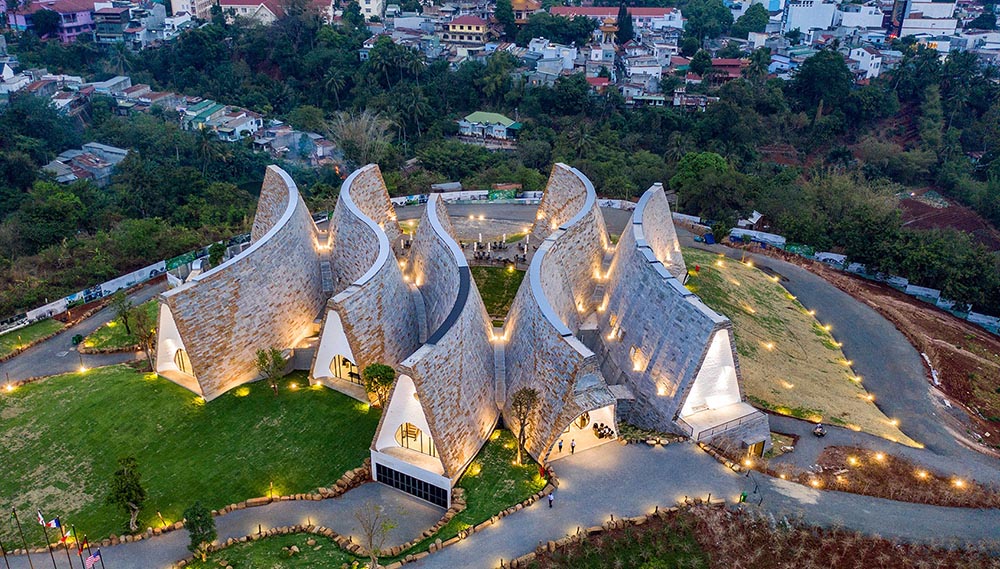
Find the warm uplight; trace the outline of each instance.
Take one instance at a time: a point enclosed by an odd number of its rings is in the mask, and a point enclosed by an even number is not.
[[[814,488],[818,488],[822,485],[821,484],[820,480],[815,478],[810,481],[810,485],[814,487]]]
[[[860,383],[862,380],[862,376],[858,375],[856,375],[851,378],[851,379],[856,382]]]
[[[853,466],[856,466],[859,462],[857,458],[850,455],[847,459],[848,463]]]
[[[844,365],[848,366],[852,366],[853,365],[853,361],[851,360],[846,360],[845,358],[844,363]]]
[[[80,373],[84,373],[88,371],[88,368],[84,366],[80,366],[78,370]]]
[[[745,262],[746,266],[751,267],[751,268],[755,266],[754,265],[752,261],[748,260]]]
[[[724,264],[722,260],[717,260],[715,263],[716,266],[720,268],[724,268]]]
[[[957,488],[962,488],[965,486],[965,482],[961,479],[955,478],[957,479],[953,480],[953,485]]]
[[[749,468],[753,466],[753,461],[749,458],[745,458],[743,461],[743,466]]]
[[[195,398],[194,396],[193,403],[197,406],[204,406],[206,402],[204,398],[200,396],[196,396]]]
[[[247,397],[250,393],[250,388],[245,386],[237,388],[233,393],[235,397]]]
[[[550,225],[550,229],[554,231],[558,226],[555,220],[553,220]]]
[[[899,425],[899,420],[897,419],[892,419],[889,421],[892,426],[894,426],[894,427]]]
[[[743,305],[744,310],[748,313],[751,314],[756,314],[756,310],[752,307],[748,305]]]
[[[826,332],[830,332],[832,330],[832,326],[828,324],[822,326],[822,329],[826,331]]]
[[[544,217],[544,212],[540,210],[539,210],[536,215],[536,219],[539,220],[543,219]]]
[[[8,383],[7,385],[6,383],[5,390],[8,392],[13,392],[15,389],[14,385],[10,383]]]
[[[469,215],[469,219],[471,220],[474,220],[475,218],[475,216],[473,215]]]
[[[668,393],[666,387],[661,385],[657,389],[657,394],[660,396],[664,396]]]
[[[916,476],[921,479],[925,479],[929,476],[927,472],[922,470],[918,470],[916,473]]]
[[[116,326],[116,322],[115,321],[111,321],[106,324],[107,327],[112,328]]]
[[[479,220],[482,221],[485,219],[485,216],[481,214],[478,217]]]
[[[794,388],[794,384],[784,380],[781,380],[780,382],[782,386],[786,389],[790,389]]]
[[[772,351],[775,347],[774,343],[772,342],[768,342],[764,343],[765,350],[766,348],[768,351]]]
[[[782,473],[782,474],[779,475],[780,479],[785,480],[787,479],[786,475]]]
[[[297,383],[292,382],[289,386],[291,390],[297,390],[298,386]]]
[[[872,402],[875,400],[875,396],[872,394],[870,393],[865,396],[865,397],[868,401]]]
[[[884,453],[880,452],[879,452],[874,455],[874,457],[878,462],[884,461],[885,457]]]
[[[516,270],[515,269],[514,265],[508,265],[507,269],[508,273],[512,273]]]
[[[474,462],[469,466],[468,473],[471,476],[477,476],[480,474],[482,467],[478,462]]]
[[[814,316],[815,316],[816,312],[815,310],[811,309],[807,311],[809,315]]]

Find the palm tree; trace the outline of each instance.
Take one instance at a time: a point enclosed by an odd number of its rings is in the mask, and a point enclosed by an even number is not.
[[[202,176],[206,174],[208,165],[214,160],[226,160],[226,156],[224,150],[218,141],[214,132],[208,128],[203,128],[199,130],[197,150],[199,156],[202,160]]]
[[[117,42],[110,47],[109,51],[108,66],[110,70],[118,75],[123,75],[133,67],[131,54],[127,46],[124,42]]]
[[[346,84],[346,80],[343,74],[338,70],[331,68],[326,73],[324,77],[324,85],[326,92],[334,94],[338,110],[340,108],[339,91],[343,89]]]
[[[421,130],[420,122],[420,118],[428,116],[431,112],[428,98],[424,95],[423,90],[419,88],[415,88],[410,91],[409,96],[405,102],[407,114],[415,121],[417,137]]]
[[[767,76],[771,59],[770,49],[765,47],[754,50],[749,59],[749,63],[747,67],[744,71],[745,76],[750,79],[759,79]]]

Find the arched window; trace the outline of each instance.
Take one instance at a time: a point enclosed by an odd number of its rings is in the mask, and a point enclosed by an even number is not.
[[[336,355],[331,362],[330,367],[330,371],[335,377],[361,385],[363,383],[358,366],[347,357],[340,355]]]
[[[180,372],[190,375],[193,375],[193,370],[188,355],[184,349],[178,349],[174,356],[174,362]]]
[[[421,429],[412,424],[407,422],[402,424],[397,430],[395,437],[396,441],[401,447],[413,450],[434,457],[438,456],[435,446],[431,437],[423,433]]]

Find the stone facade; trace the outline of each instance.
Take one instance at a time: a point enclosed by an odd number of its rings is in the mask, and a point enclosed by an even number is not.
[[[531,387],[539,391],[540,403],[530,419],[531,426],[526,446],[530,454],[543,461],[564,429],[581,413],[614,404],[600,371],[598,359],[575,335],[580,326],[580,315],[586,311],[593,289],[593,273],[600,268],[608,238],[593,187],[581,173],[563,164],[557,164],[553,169],[533,232],[539,234],[556,225],[535,253],[526,278],[522,282],[514,301],[506,327],[506,392],[509,396],[522,387]],[[509,424],[513,423],[508,399],[503,410]],[[575,204],[575,210],[564,204]]]
[[[353,173],[345,180],[331,220],[330,238],[333,245],[333,267],[339,292],[328,303],[327,320],[331,310],[337,313],[353,352],[354,362],[362,369],[373,362],[396,366],[418,347],[418,324],[412,296],[393,253],[387,232],[399,231],[384,182],[376,165],[369,165]]]
[[[684,260],[675,261],[674,252],[679,250],[662,186],[656,184],[644,194],[619,242],[609,271],[604,300],[605,310],[599,314],[599,334],[593,347],[599,353],[604,373],[610,383],[627,385],[635,397],[630,406],[629,421],[644,428],[665,429],[688,434],[677,421],[700,373],[711,365],[720,368],[732,367],[736,390],[728,395],[736,402],[742,402],[741,377],[730,321],[707,307],[677,279]],[[747,435],[749,442],[765,441],[769,445],[766,416],[760,413]],[[719,333],[728,339],[729,353],[713,355],[711,363],[707,361],[711,345]]]
[[[320,255],[317,249],[318,231],[294,183],[284,171],[274,166],[268,166],[261,191],[261,202],[254,225],[255,241],[243,252],[222,264],[163,294],[162,301],[171,315],[176,334],[158,333],[157,372],[177,372],[173,359],[181,343],[188,354],[192,373],[202,396],[210,400],[235,386],[255,379],[258,374],[254,364],[256,349],[272,347],[291,348],[312,332],[313,322],[319,314],[325,300],[320,275]]]
[[[399,373],[407,375],[413,380],[420,403],[444,469],[444,476],[455,482],[486,440],[496,423],[499,413],[495,403],[495,369],[490,320],[477,288],[473,285],[467,261],[454,236],[445,206],[439,195],[434,194],[429,201],[415,238],[411,257],[416,281],[427,306],[430,340],[399,365]],[[380,429],[387,428],[395,429],[398,425],[380,425]]]

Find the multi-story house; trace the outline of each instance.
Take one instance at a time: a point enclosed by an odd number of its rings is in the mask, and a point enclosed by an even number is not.
[[[93,0],[41,0],[32,2],[28,7],[20,7],[16,11],[9,8],[6,0],[0,0],[0,5],[7,16],[8,25],[16,30],[23,31],[33,28],[32,16],[40,10],[50,10],[59,14],[60,20],[56,34],[62,43],[73,43],[79,35],[90,36],[94,29],[94,23],[93,16],[94,4]]]
[[[452,20],[445,25],[445,31],[442,35],[442,40],[446,43],[472,45],[480,45],[485,44],[488,29],[487,26],[487,21],[476,16],[467,15],[465,16],[460,16]]]

